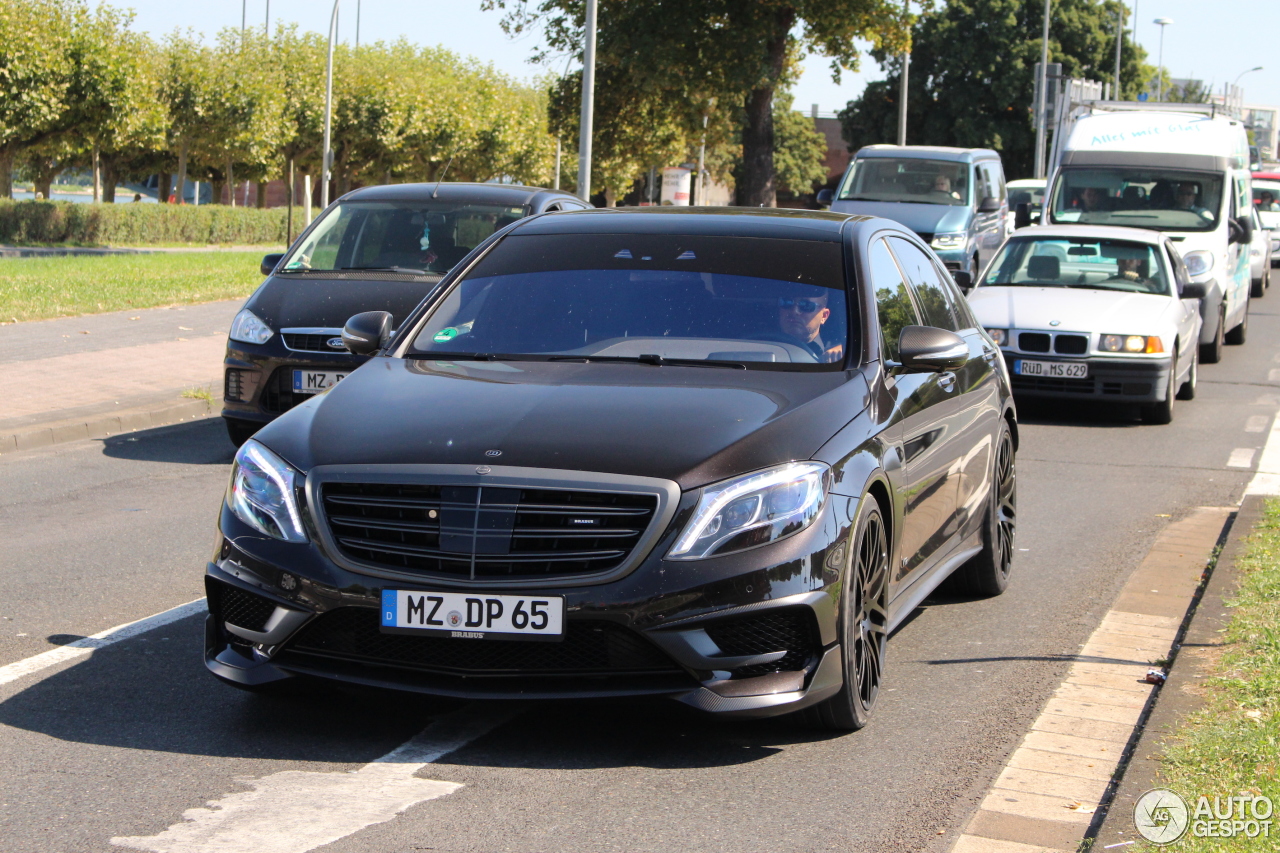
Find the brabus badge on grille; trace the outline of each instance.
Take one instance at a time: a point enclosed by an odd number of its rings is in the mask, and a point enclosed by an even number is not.
[[[345,348],[342,337],[334,337],[327,340],[327,345],[332,349],[340,350]]]
[[[487,466],[478,466],[475,470],[478,475],[484,475],[490,473],[492,469]]]
[[[498,457],[502,455],[502,451],[497,449],[492,449],[484,452],[486,457],[494,458]]]

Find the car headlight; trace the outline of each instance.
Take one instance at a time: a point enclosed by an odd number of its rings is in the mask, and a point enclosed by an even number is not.
[[[274,332],[263,320],[247,309],[242,309],[233,320],[229,335],[230,339],[235,341],[254,344],[263,344],[271,338]]]
[[[1124,335],[1107,334],[1101,336],[1099,349],[1108,352],[1143,353],[1151,354],[1164,352],[1162,340],[1158,336]]]
[[[255,529],[271,537],[289,542],[306,542],[308,538],[303,526],[296,498],[297,471],[256,441],[249,440],[240,448],[235,457],[226,499],[228,507],[238,518]]]
[[[951,232],[949,233],[941,233],[935,234],[931,242],[932,248],[940,250],[948,250],[963,249],[967,240],[967,234],[964,232]]]
[[[1214,258],[1212,252],[1205,250],[1198,250],[1187,253],[1183,259],[1188,272],[1192,276],[1197,276],[1205,274],[1212,270],[1214,263]]]
[[[829,488],[830,470],[826,464],[818,462],[793,462],[729,480],[704,488],[696,510],[668,554],[667,559],[690,560],[731,553],[775,541],[803,530],[814,520],[823,504]]]
[[[985,330],[997,346],[1003,347],[1007,345],[1008,341],[1008,332],[1003,329],[993,329],[989,328]]]

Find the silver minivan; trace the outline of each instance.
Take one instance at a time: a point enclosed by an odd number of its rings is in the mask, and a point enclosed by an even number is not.
[[[818,195],[819,204],[829,204],[833,211],[863,214],[893,219],[919,234],[929,244],[964,289],[969,287],[1012,230],[1005,179],[999,154],[995,150],[928,146],[870,145],[858,150],[834,194],[825,189]]]

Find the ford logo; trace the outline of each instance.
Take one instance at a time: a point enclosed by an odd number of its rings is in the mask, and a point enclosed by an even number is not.
[[[340,350],[345,348],[342,337],[335,337],[328,339],[327,344],[330,348]]]

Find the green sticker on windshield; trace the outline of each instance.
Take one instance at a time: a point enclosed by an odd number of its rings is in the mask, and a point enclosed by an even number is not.
[[[452,327],[448,327],[441,330],[434,335],[433,339],[435,342],[444,343],[450,341],[459,334],[458,330]]]

